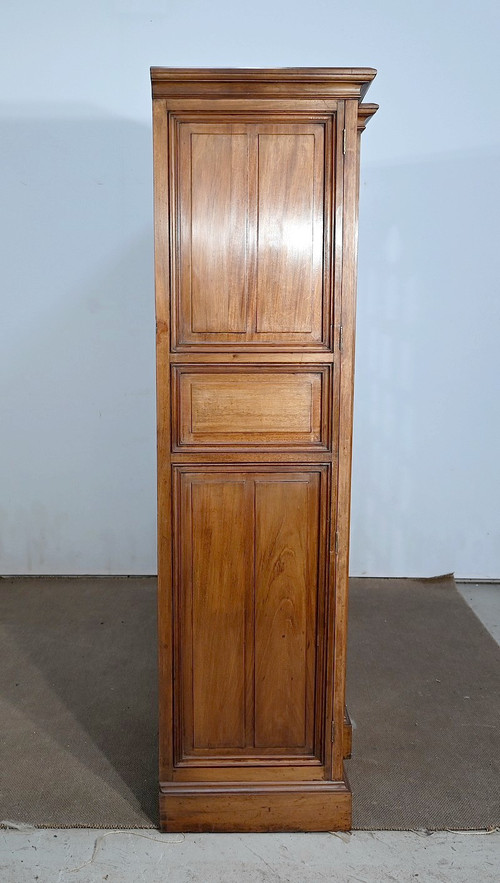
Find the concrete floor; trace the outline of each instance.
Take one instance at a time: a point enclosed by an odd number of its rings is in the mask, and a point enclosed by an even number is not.
[[[355,832],[351,834],[253,834],[161,835],[153,831],[40,830],[26,828],[0,831],[0,883],[98,883],[234,883],[279,883],[315,883],[324,879],[336,883],[407,883],[497,883],[500,879],[500,831],[487,832]],[[463,596],[500,645],[500,585],[458,584]]]
[[[356,832],[350,835],[312,834],[225,834],[183,835],[159,835],[152,832],[101,832],[85,830],[59,831],[40,830],[35,832],[0,832],[0,879],[5,883],[82,883],[126,883],[231,883],[285,883],[315,883],[325,880],[335,883],[386,883],[390,881],[421,883],[498,883],[500,872],[500,834],[436,833],[428,836],[405,832]]]

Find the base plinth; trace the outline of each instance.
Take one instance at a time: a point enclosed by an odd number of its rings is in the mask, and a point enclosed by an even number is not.
[[[352,816],[352,797],[347,781],[337,782],[314,781],[275,784],[265,783],[162,783],[160,790],[160,829],[165,832],[299,832],[346,831],[350,829]]]

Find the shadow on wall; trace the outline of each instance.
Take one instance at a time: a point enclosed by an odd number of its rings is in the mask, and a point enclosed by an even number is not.
[[[351,570],[352,575],[429,575],[448,572],[494,578],[500,571],[500,531],[497,509],[500,490],[497,452],[500,423],[498,403],[499,258],[498,235],[500,156],[498,150],[446,154],[413,163],[363,169],[370,187],[361,186],[360,257],[353,474]]]
[[[1,122],[0,161],[4,210],[1,233],[3,248],[3,337],[0,355],[3,417],[0,433],[3,455],[0,462],[1,508],[0,573],[155,573],[155,516],[154,299],[152,217],[152,154],[150,129],[128,121],[99,115],[91,108],[57,108],[58,117],[49,118],[50,109],[36,107],[36,118],[21,117]]]

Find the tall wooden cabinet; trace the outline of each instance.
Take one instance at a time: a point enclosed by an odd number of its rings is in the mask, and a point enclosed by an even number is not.
[[[163,831],[265,831],[349,829],[351,822],[351,794],[342,763],[349,750],[349,726],[344,707],[359,149],[359,134],[377,106],[360,104],[376,71],[368,69],[198,70],[153,68],[158,424],[160,737],[160,817]]]

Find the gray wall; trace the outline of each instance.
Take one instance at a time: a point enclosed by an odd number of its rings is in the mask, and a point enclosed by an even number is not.
[[[4,4],[2,12],[0,155],[1,197],[0,496],[0,573],[151,573],[155,571],[155,478],[154,329],[149,66],[375,66],[380,72],[367,97],[382,106],[363,138],[351,572],[358,575],[429,575],[454,570],[462,577],[500,577],[498,298],[499,123],[496,102],[499,8],[495,2],[307,2],[259,0],[245,7],[228,0],[106,0],[21,2]]]

